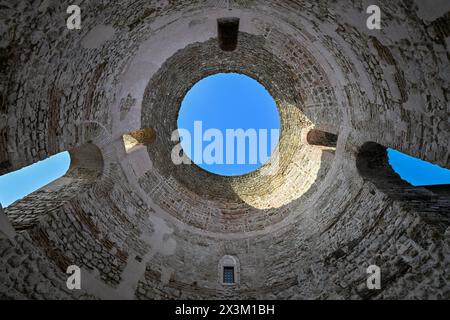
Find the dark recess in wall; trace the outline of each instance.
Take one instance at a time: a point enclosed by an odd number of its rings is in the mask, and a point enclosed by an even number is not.
[[[218,39],[220,48],[225,51],[234,51],[237,46],[239,27],[239,23],[240,19],[231,17],[229,18],[220,18],[216,21],[218,21]]]
[[[327,132],[315,129],[313,129],[307,133],[307,142],[311,145],[315,145],[329,147],[336,147],[337,143],[338,136],[334,134]]]

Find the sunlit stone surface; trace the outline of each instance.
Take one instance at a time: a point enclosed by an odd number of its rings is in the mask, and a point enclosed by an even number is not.
[[[229,1],[230,11],[226,1],[118,1],[113,4],[91,1],[82,4],[82,30],[67,30],[65,20],[69,1],[26,1],[0,0],[2,33],[0,37],[0,175],[69,149],[73,166],[58,188],[41,190],[0,213],[0,298],[67,299],[124,298],[129,299],[206,298],[321,299],[450,298],[449,192],[410,186],[392,172],[385,157],[385,147],[389,147],[450,169],[450,127],[449,3],[442,0],[438,11],[421,1],[378,1],[383,13],[382,30],[367,30],[365,9],[359,1]],[[174,166],[170,159],[171,139],[182,99],[191,86],[204,77],[219,72],[235,72],[248,75],[264,85],[278,104],[282,128],[278,156],[268,161],[279,161],[279,170],[269,175],[260,170],[242,177],[216,177],[193,166]],[[235,51],[221,51],[217,39],[217,18],[234,16],[240,19],[238,41]],[[237,258],[240,270],[239,282],[230,287],[221,284],[219,262],[227,255]],[[339,136],[335,147],[308,144],[307,134],[312,128]],[[66,287],[68,265],[80,266],[84,284],[81,290],[69,291]],[[368,291],[366,268],[374,263],[382,269],[382,290]],[[123,136],[148,127],[156,134],[147,144]]]

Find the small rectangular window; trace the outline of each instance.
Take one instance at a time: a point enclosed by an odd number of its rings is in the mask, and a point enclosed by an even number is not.
[[[226,284],[233,284],[235,283],[234,274],[234,267],[224,267],[223,278],[223,282]]]
[[[218,21],[218,35],[219,45],[222,50],[227,51],[234,51],[237,47],[239,28],[239,18],[233,17],[227,18],[220,18],[216,21]]]

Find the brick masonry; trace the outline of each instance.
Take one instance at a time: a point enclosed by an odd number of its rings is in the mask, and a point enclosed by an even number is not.
[[[360,1],[228,1],[213,0],[183,1],[122,1],[114,3],[82,1],[82,30],[67,30],[65,22],[68,2],[0,0],[0,174],[5,174],[64,150],[71,151],[72,165],[66,176],[0,212],[9,219],[0,219],[0,298],[51,299],[124,299],[207,298],[327,299],[450,298],[449,196],[447,191],[411,187],[394,174],[385,160],[384,147],[391,147],[450,169],[450,82],[448,6],[436,13],[424,11],[421,1],[377,1],[383,13],[382,30],[367,30],[365,8]],[[170,161],[171,135],[184,94],[201,78],[217,72],[242,72],[263,84],[277,102],[282,123],[279,159],[280,171],[268,176],[258,171],[247,176],[227,178],[210,175],[194,166],[175,166]],[[241,19],[237,49],[223,53],[217,45],[217,18],[233,15]],[[234,287],[222,287],[217,272],[219,262],[227,254],[240,259],[240,284]],[[157,137],[153,143],[126,151],[123,136],[144,128],[154,128]],[[336,149],[307,144],[307,134],[312,128],[338,135]],[[80,265],[84,281],[81,291],[70,291],[65,287],[67,265]],[[382,290],[366,290],[366,267],[375,263],[382,269]]]

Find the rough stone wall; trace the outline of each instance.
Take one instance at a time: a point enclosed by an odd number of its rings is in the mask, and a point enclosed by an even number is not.
[[[102,173],[87,185],[70,184],[71,197],[65,200],[55,193],[48,195],[61,201],[39,212],[39,219],[12,234],[7,226],[19,216],[29,220],[38,194],[6,209],[7,219],[0,219],[0,298],[116,299],[213,298],[325,299],[450,298],[448,195],[406,185],[395,176],[380,155],[371,170],[361,170],[361,148],[370,140],[450,169],[450,136],[448,3],[442,2],[437,13],[419,1],[378,1],[383,13],[382,31],[369,31],[365,26],[367,1],[228,1],[194,1],[81,1],[83,16],[81,31],[69,31],[65,26],[67,2],[0,0],[0,174],[10,172],[64,150],[73,150],[90,142],[99,148],[103,161]],[[261,82],[275,97],[283,122],[282,172],[264,179],[257,174],[230,182],[201,173],[196,167],[170,168],[169,147],[159,143],[169,140],[182,96],[195,82],[210,73],[240,70]],[[241,18],[237,51],[225,54],[215,46],[217,18],[231,15]],[[218,263],[224,255],[235,255],[240,261],[240,285],[223,288],[217,274]],[[156,127],[156,144],[126,152],[122,135],[147,127]],[[303,138],[312,127],[339,135],[335,152],[307,144]],[[82,291],[67,291],[65,268],[72,263],[82,268]],[[375,263],[382,269],[382,291],[366,290],[367,266]]]

